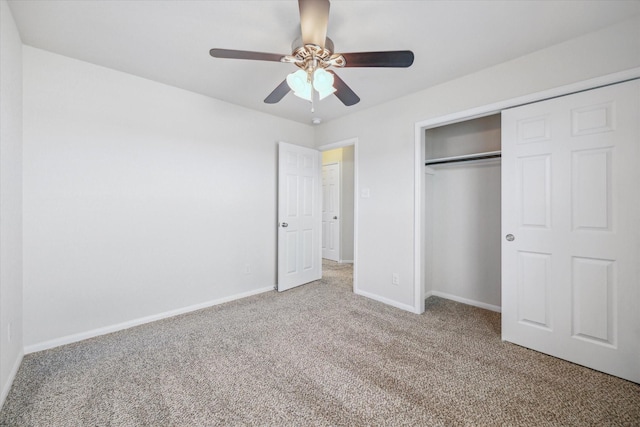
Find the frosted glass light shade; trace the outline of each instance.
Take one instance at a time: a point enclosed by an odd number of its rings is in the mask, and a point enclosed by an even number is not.
[[[318,68],[314,73],[313,85],[316,90],[319,94],[319,99],[321,100],[337,91],[333,86],[334,80],[334,75],[321,68]]]
[[[313,84],[314,88],[319,92],[326,91],[332,88],[334,82],[334,78],[332,74],[321,68],[319,68],[314,71]]]
[[[288,75],[286,80],[288,85],[297,97],[310,101],[312,100],[312,92],[314,88],[317,91],[321,100],[337,91],[333,86],[334,80],[334,75],[321,68],[317,68],[313,74],[313,85],[309,83],[307,71],[300,70]]]
[[[307,79],[307,73],[301,69],[297,71],[288,75],[286,80],[288,85],[293,91],[295,95],[301,98],[306,100],[311,101],[311,96],[312,88],[310,84]]]

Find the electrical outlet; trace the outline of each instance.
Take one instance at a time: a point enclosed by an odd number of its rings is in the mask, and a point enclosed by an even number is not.
[[[399,274],[397,273],[393,273],[392,276],[392,285],[396,285],[396,286],[400,284]]]

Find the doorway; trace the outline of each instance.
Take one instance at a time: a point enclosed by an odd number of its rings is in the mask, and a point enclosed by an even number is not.
[[[357,270],[356,266],[357,254],[357,200],[356,196],[357,182],[357,139],[352,139],[319,147],[322,158],[323,185],[322,196],[323,201],[322,216],[322,250],[323,264],[329,263],[342,264],[353,264],[353,290],[357,290]]]
[[[342,190],[341,174],[342,162],[325,163],[324,158],[329,156],[336,151],[338,152],[336,156],[341,158],[343,149],[337,149],[323,153],[322,176],[322,259],[338,262],[341,260],[342,246],[342,231],[341,226],[344,220],[341,210],[342,202],[341,198]]]
[[[501,308],[501,158],[501,117],[499,113],[478,118],[431,128],[425,130],[425,225],[425,289],[432,295],[445,298],[499,312]]]

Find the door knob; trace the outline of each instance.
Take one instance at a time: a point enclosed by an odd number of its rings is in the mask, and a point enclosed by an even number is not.
[[[334,216],[333,219],[336,220],[339,218],[336,216]]]
[[[511,234],[507,234],[505,238],[506,238],[506,240],[510,242],[515,240],[515,236]]]
[[[288,227],[288,223],[284,222],[280,224],[282,225],[281,226],[284,228]]]

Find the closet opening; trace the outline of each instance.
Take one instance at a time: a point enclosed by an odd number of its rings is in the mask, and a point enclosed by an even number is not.
[[[441,297],[500,312],[501,305],[501,115],[498,113],[478,118],[430,128],[424,130],[423,161],[424,168],[423,195],[423,282],[425,299],[431,296]]]

